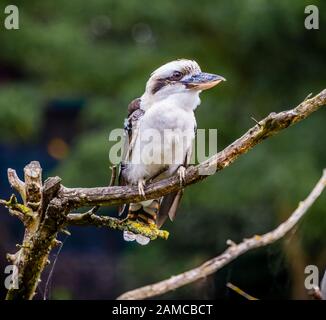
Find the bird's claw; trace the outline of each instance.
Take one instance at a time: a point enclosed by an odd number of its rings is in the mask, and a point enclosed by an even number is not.
[[[137,243],[141,245],[146,245],[150,242],[150,238],[147,237],[140,234],[136,234],[132,232],[128,231],[124,231],[123,233],[123,237],[125,241],[130,242],[135,241],[135,239]]]
[[[150,242],[150,238],[147,237],[140,234],[137,234],[136,237],[136,242],[141,245],[146,245]]]
[[[182,186],[185,182],[186,168],[184,166],[180,166],[178,169],[178,172],[180,184]]]
[[[145,184],[145,180],[139,180],[138,183],[138,191],[139,195],[143,196],[145,199],[145,189],[144,191]]]
[[[123,232],[123,236],[124,240],[130,242],[128,241],[132,241],[136,240],[136,237],[137,235],[129,231],[124,230],[126,231]]]

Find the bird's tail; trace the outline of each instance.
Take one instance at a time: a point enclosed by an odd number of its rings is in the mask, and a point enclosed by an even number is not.
[[[173,221],[176,215],[177,211],[181,198],[183,194],[183,190],[179,190],[164,197],[160,199],[150,200],[138,203],[131,203],[129,206],[128,214],[127,218],[131,220],[137,220],[149,225],[153,224],[157,227],[160,228],[168,217]],[[128,231],[124,231],[124,239],[127,241],[132,241],[136,240],[139,244],[145,244],[149,243],[149,239],[141,235],[136,235]]]
[[[149,203],[131,203],[129,206],[128,215],[128,219],[133,220],[139,220],[142,222],[149,224],[156,224],[157,219],[157,215],[160,208],[160,203],[158,200],[154,199]]]
[[[128,213],[127,219],[136,221],[137,220],[149,225],[156,225],[157,221],[158,212],[160,208],[160,201],[155,199],[156,200],[152,200],[139,203],[130,203]],[[124,231],[124,240],[128,241],[132,241],[136,240],[140,245],[145,245],[149,243],[150,239],[142,235],[138,234],[137,235],[129,231]]]

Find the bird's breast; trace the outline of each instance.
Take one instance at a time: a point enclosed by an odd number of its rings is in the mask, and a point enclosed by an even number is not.
[[[194,137],[195,118],[193,112],[186,111],[178,108],[173,108],[169,106],[157,106],[146,111],[139,124],[139,132],[136,141],[132,157],[132,161],[129,165],[128,173],[130,179],[134,180],[144,176],[146,178],[154,176],[164,168],[177,167],[184,163],[185,156],[192,144]]]
[[[141,122],[141,126],[145,129],[153,129],[161,131],[168,129],[176,129],[185,131],[189,129],[193,129],[195,125],[195,119],[194,114],[192,110],[185,110],[178,107],[161,104],[162,105],[154,106],[146,112]]]

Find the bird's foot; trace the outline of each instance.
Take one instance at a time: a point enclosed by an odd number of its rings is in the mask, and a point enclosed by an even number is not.
[[[151,238],[137,232],[141,232],[140,231],[146,234],[147,233],[152,232],[153,228],[157,228],[155,224],[147,224],[138,220],[133,220],[127,219],[129,229],[133,230],[134,228],[137,233],[131,232],[133,231],[126,230],[123,232],[123,236],[124,240],[129,242],[131,241],[135,241],[139,244],[142,245],[146,245],[150,242]]]
[[[141,245],[146,245],[150,242],[150,238],[147,237],[139,234],[137,234],[136,237],[136,242]]]
[[[141,245],[146,245],[150,242],[150,238],[147,237],[140,234],[136,234],[132,232],[128,231],[124,231],[123,234],[123,236],[124,240],[129,242],[137,240],[136,241],[137,243]]]
[[[146,181],[144,179],[140,179],[139,181],[138,179],[138,191],[139,195],[143,196],[145,199],[145,191],[144,189]]]
[[[185,182],[186,168],[184,166],[180,166],[178,169],[178,172],[177,170],[179,177],[180,185],[182,186]]]
[[[124,240],[130,242],[128,241],[132,241],[136,240],[136,237],[137,235],[132,232],[124,230],[126,231],[123,232],[123,236]]]

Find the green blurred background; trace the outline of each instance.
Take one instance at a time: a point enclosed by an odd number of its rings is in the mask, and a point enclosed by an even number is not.
[[[0,13],[9,4],[16,4],[20,11],[20,30],[8,31],[0,24],[0,198],[7,198],[11,192],[6,177],[6,169],[13,166],[21,175],[23,167],[31,160],[40,160],[45,176],[60,175],[66,186],[103,186],[109,182],[109,131],[122,126],[128,102],[142,94],[150,73],[163,63],[182,57],[196,60],[203,70],[225,76],[228,81],[215,89],[202,94],[202,103],[197,112],[198,128],[218,128],[218,149],[222,149],[254,124],[250,116],[260,120],[269,113],[294,107],[311,92],[316,93],[325,88],[326,26],[326,1],[278,0],[215,1],[211,0],[149,1],[78,0],[6,1],[0,2]],[[123,241],[121,232],[91,228],[71,228],[72,236],[66,238],[48,286],[48,299],[113,299],[123,291],[163,279],[193,267],[221,252],[226,246],[227,238],[237,242],[246,237],[268,231],[286,218],[309,192],[325,167],[325,110],[320,110],[301,123],[264,142],[225,170],[187,189],[177,220],[164,226],[171,233],[168,241],[158,240],[145,247]],[[322,272],[326,265],[326,198],[324,194],[314,205],[305,219],[283,240],[269,247],[250,252],[204,280],[165,295],[161,298],[207,298],[242,299],[225,287],[229,281],[260,299],[290,299],[307,297],[304,285],[304,267],[309,264],[316,264]],[[5,252],[13,252],[22,238],[23,227],[1,208],[0,223],[0,270],[5,270]],[[309,4],[318,5],[320,15],[320,30],[304,29],[304,7]],[[42,298],[51,265],[43,275],[37,298]],[[116,215],[116,208],[103,208],[101,214]],[[52,263],[56,256],[55,251],[51,257]],[[0,286],[2,297],[6,291]]]

